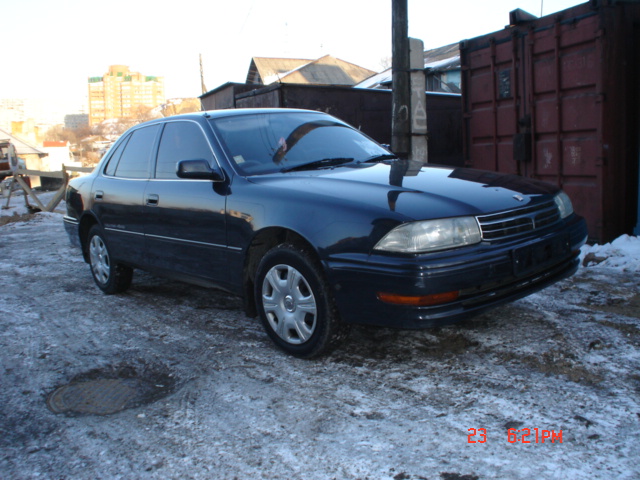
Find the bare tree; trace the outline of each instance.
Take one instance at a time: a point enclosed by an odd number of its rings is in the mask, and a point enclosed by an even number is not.
[[[77,143],[83,139],[88,137],[94,134],[93,127],[87,125],[74,128],[66,128],[61,125],[56,125],[52,127],[45,133],[44,138],[47,141],[67,141],[71,144]]]
[[[383,57],[379,59],[379,64],[382,70],[388,70],[392,65],[392,58],[388,56],[387,57]]]
[[[201,103],[199,98],[183,98],[181,99],[175,99],[169,100],[165,105],[164,103],[161,107],[162,116],[167,117],[187,113],[196,112],[202,110]]]
[[[156,118],[160,118],[162,115],[154,108],[143,105],[137,105],[132,111],[132,120],[134,121],[134,125],[148,121]]]
[[[47,130],[44,136],[45,141],[61,141],[65,142],[74,143],[78,140],[74,130],[65,128],[61,125],[55,125]]]

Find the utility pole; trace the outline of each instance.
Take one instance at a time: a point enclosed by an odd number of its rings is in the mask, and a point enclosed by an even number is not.
[[[407,159],[411,151],[411,112],[410,101],[411,97],[410,76],[410,52],[408,34],[408,13],[407,0],[392,0],[392,123],[392,135],[391,150],[401,158]]]
[[[207,93],[207,91],[204,80],[203,67],[202,59],[202,55],[200,53],[199,55],[200,77],[201,77],[201,93],[203,94]]]
[[[422,41],[414,38],[409,38],[410,62],[410,84],[411,92],[410,109],[411,135],[410,160],[423,163],[428,163],[428,133],[426,99],[426,81],[424,67],[424,45]]]

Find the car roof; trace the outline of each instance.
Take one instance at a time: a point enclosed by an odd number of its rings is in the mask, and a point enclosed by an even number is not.
[[[269,113],[302,113],[322,115],[328,115],[325,112],[313,110],[289,108],[241,108],[235,109],[212,110],[188,113],[159,118],[147,121],[131,127],[130,131],[138,128],[155,124],[161,124],[179,120],[191,120],[200,122],[205,121],[210,119],[221,118],[236,116],[245,116]]]
[[[309,113],[324,114],[324,112],[304,109],[284,108],[248,108],[242,109],[236,109],[214,110],[202,112],[204,116],[220,117],[234,115],[249,115],[265,113],[302,113],[300,112]]]
[[[232,116],[237,116],[252,115],[268,113],[302,113],[325,114],[324,112],[312,110],[287,108],[241,108],[239,109],[234,109],[212,110],[182,114],[164,118],[159,120],[165,120],[194,117],[215,118],[220,118]]]

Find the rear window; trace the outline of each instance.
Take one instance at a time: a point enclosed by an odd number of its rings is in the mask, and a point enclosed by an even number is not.
[[[105,174],[125,178],[149,178],[150,162],[157,134],[160,127],[159,125],[151,125],[153,126],[144,127],[134,131],[126,142],[122,142],[113,153],[105,170]]]

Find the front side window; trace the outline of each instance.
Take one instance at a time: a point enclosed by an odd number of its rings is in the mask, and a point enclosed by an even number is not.
[[[158,125],[147,126],[134,131],[130,137],[123,151],[114,173],[116,177],[145,179],[143,178],[149,178],[149,166],[156,137],[160,126]]]
[[[181,121],[167,123],[163,131],[159,149],[155,174],[155,178],[162,179],[177,179],[176,169],[178,161],[187,160],[205,159],[210,165],[213,165],[213,154],[204,133],[196,123]]]

